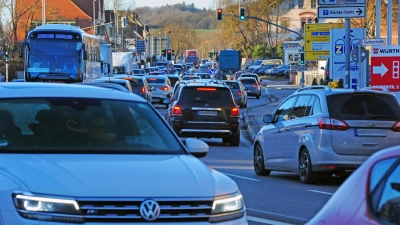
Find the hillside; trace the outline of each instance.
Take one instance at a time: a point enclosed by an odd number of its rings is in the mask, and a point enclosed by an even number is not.
[[[139,19],[142,24],[147,24],[152,29],[157,29],[165,27],[179,21],[181,23],[184,21],[187,25],[193,29],[214,30],[216,26],[215,10],[205,9],[201,9],[195,8],[195,5],[193,3],[188,6],[185,2],[173,5],[168,5],[157,7],[139,7],[136,9],[138,13]]]

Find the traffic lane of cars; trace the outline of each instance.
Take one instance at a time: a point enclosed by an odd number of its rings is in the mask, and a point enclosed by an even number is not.
[[[260,219],[272,220],[294,224],[303,224],[314,216],[344,179],[337,177],[326,179],[323,178],[320,185],[311,187],[306,185],[302,187],[298,185],[298,176],[294,174],[276,172],[272,172],[269,177],[259,177],[255,175],[252,160],[251,152],[253,143],[246,140],[245,133],[246,130],[242,130],[242,138],[239,147],[233,147],[223,143],[217,138],[210,139],[200,138],[210,146],[210,154],[201,159],[210,167],[224,173],[234,179],[241,189],[246,201],[247,210],[248,214],[256,218],[252,220],[250,216],[249,224]],[[262,110],[264,105],[269,102],[265,98],[259,99],[251,98],[249,101],[249,109],[258,108]],[[287,193],[293,193],[289,197],[282,201],[282,196],[287,196]],[[165,109],[159,108],[160,114],[164,115]],[[240,123],[245,124],[243,114],[240,121]],[[291,208],[292,202],[298,203]],[[305,198],[297,198],[302,195]],[[265,204],[266,200],[270,203]],[[240,126],[245,129],[243,125]],[[249,198],[248,202],[246,198]]]

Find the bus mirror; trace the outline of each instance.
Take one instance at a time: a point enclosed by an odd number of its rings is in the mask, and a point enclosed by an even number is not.
[[[110,65],[111,64],[107,63],[108,73],[110,73],[111,72]]]
[[[22,58],[24,54],[23,53],[24,50],[22,46],[21,47],[19,50],[19,57]]]
[[[19,50],[19,57],[21,57],[21,59],[24,55],[24,49],[26,42],[24,42],[26,41],[22,42],[22,44]]]
[[[100,63],[101,67],[100,65],[101,73],[104,73],[104,64],[105,64],[102,60]]]
[[[87,51],[85,50],[83,50],[83,60],[87,60]]]

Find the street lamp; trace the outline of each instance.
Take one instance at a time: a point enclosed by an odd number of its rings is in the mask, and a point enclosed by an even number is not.
[[[95,16],[95,2],[98,0],[93,0],[93,23],[94,31],[94,35],[96,35],[96,24],[95,19],[96,21]]]

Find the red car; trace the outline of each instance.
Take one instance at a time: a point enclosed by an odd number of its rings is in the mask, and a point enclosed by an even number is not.
[[[335,193],[320,211],[307,224],[319,225],[356,224],[400,224],[400,146],[396,146],[379,151],[368,158],[338,189]]]

